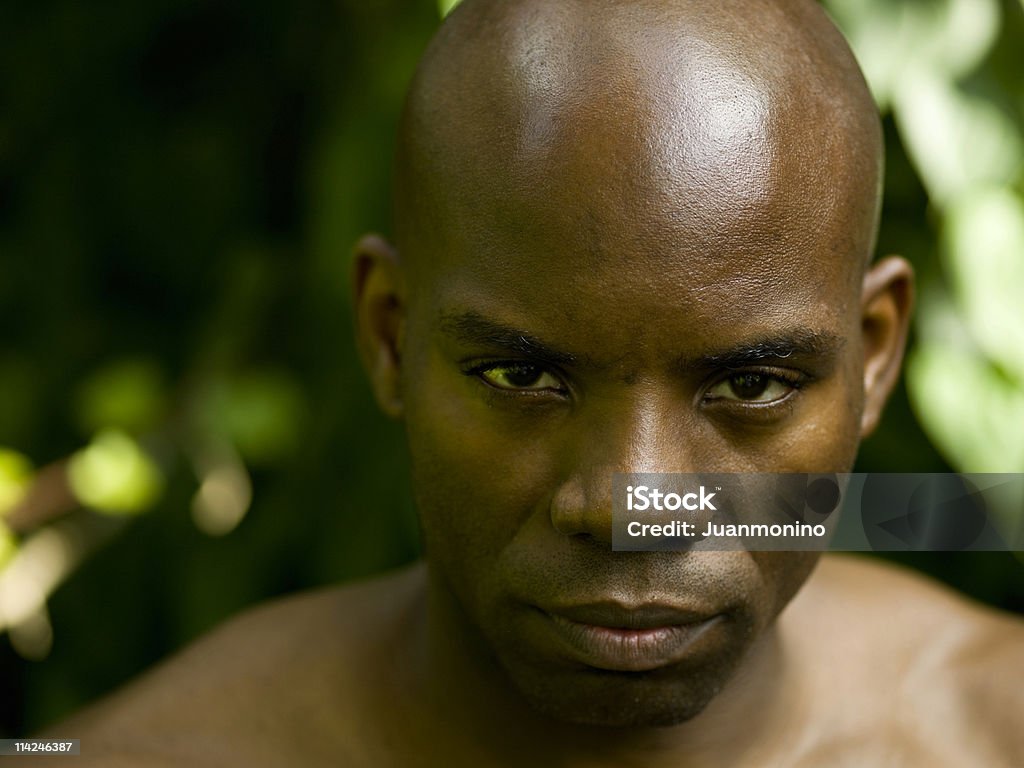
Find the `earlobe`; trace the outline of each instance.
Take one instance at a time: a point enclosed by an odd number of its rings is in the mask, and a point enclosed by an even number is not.
[[[397,251],[383,238],[372,234],[361,237],[354,249],[351,281],[356,339],[359,353],[379,405],[387,415],[397,418],[403,413],[400,380],[402,339],[405,320],[405,295],[403,271]]]
[[[870,267],[864,277],[862,293],[862,331],[864,355],[864,405],[861,421],[861,438],[869,435],[876,427],[885,404],[898,379],[905,347],[913,299],[913,269],[905,259],[890,255]]]

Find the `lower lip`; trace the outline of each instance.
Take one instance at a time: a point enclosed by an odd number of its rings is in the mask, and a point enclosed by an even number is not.
[[[604,627],[575,622],[557,615],[547,614],[551,625],[573,658],[595,668],[619,672],[641,672],[654,670],[680,661],[695,650],[696,642],[719,623],[720,615],[698,623],[639,629]]]

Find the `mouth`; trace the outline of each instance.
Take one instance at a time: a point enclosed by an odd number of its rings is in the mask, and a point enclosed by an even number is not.
[[[630,607],[611,601],[541,610],[563,653],[575,660],[596,669],[619,672],[646,672],[679,662],[697,650],[698,641],[725,619],[723,614],[704,614],[657,604],[647,604]]]

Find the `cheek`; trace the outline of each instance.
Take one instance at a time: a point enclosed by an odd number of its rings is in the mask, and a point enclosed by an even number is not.
[[[792,421],[771,440],[763,456],[765,471],[798,472],[847,472],[852,470],[858,449],[862,403],[861,389],[851,370],[844,370],[832,378],[809,389]]]
[[[821,552],[790,552],[762,551],[750,553],[761,575],[764,591],[764,599],[761,604],[761,619],[765,624],[774,619],[788,603],[807,580],[821,556]]]
[[[501,420],[500,410],[489,406],[481,385],[467,378],[451,362],[424,356],[421,364],[413,366],[405,394],[407,435],[412,459],[413,485],[425,546],[432,563],[449,571],[449,577],[458,580],[451,563],[457,564],[460,572],[482,574],[514,539],[534,511],[540,508],[551,460],[530,434],[510,429]]]
[[[829,406],[822,409],[822,417],[817,424],[822,433],[819,445],[828,446],[828,470],[851,471],[855,460],[860,440],[860,425],[864,402],[862,377],[859,366],[854,359],[850,358],[843,368],[842,374],[837,378],[834,394],[828,400]]]

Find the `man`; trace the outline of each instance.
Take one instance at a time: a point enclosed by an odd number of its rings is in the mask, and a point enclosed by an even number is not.
[[[967,602],[920,578],[865,561],[803,552],[616,552],[610,547],[613,472],[842,472],[851,470],[860,439],[873,429],[899,371],[911,300],[911,268],[897,257],[871,263],[879,207],[881,135],[873,103],[847,45],[810,0],[695,2],[691,0],[465,0],[434,39],[411,87],[398,145],[394,245],[370,235],[357,245],[354,286],[359,345],[380,406],[407,426],[426,562],[372,582],[299,596],[246,613],[122,692],[53,730],[54,736],[82,739],[83,765],[614,766],[1024,765],[1020,723],[1024,633],[1016,621]]]

